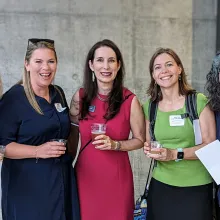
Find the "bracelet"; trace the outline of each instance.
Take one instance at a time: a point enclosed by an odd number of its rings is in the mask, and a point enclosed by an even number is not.
[[[39,149],[36,145],[35,152],[36,163],[38,163],[39,156],[38,158],[37,154]]]
[[[121,143],[119,141],[115,141],[115,143],[116,145],[114,150],[119,151],[120,151],[121,147]]]
[[[71,125],[78,127],[79,127],[79,124],[78,124],[71,122]]]

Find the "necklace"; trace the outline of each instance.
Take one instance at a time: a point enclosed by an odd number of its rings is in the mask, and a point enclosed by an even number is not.
[[[97,97],[100,101],[107,102],[108,101],[108,97],[106,98],[102,98],[97,92]]]

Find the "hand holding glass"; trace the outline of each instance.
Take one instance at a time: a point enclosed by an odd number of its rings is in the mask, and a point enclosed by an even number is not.
[[[106,124],[100,123],[94,123],[91,125],[91,129],[92,139],[94,142],[95,137],[99,135],[102,135],[106,133],[106,126],[107,128]]]
[[[61,143],[64,143],[64,147],[65,145],[66,147],[67,141],[66,139],[62,139],[56,138],[58,139],[51,139],[50,141],[52,142],[53,141]],[[60,155],[61,156],[63,153]],[[62,151],[62,150],[61,149],[61,151]],[[64,152],[65,154],[65,151]]]
[[[153,154],[159,154],[160,152],[159,151],[155,151],[155,149],[158,149],[163,147],[162,144],[161,144],[157,141],[151,141],[150,144],[150,152],[148,153]]]
[[[62,143],[64,143],[65,146],[67,144],[67,140],[65,139],[60,139],[56,138],[58,139],[52,139],[49,141],[54,141]]]

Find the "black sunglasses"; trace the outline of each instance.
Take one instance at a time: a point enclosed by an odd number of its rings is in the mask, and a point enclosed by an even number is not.
[[[54,40],[48,39],[44,39],[34,38],[30,38],[32,39],[28,39],[28,47],[30,43],[35,44],[39,42],[43,42],[41,41],[46,42],[53,45],[54,47]]]

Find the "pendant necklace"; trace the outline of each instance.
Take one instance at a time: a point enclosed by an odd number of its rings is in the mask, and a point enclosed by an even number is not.
[[[97,97],[100,101],[107,102],[108,101],[108,97],[106,98],[102,98],[97,92]]]

